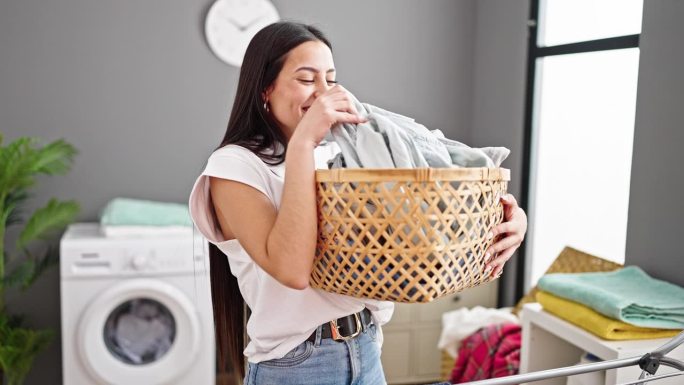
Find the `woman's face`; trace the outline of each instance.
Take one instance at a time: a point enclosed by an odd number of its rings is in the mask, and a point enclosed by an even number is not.
[[[319,41],[310,41],[301,44],[290,51],[276,80],[266,91],[263,96],[265,101],[269,104],[270,112],[282,129],[285,136],[289,139],[305,113],[318,96],[334,86],[336,77],[331,50],[323,43]]]

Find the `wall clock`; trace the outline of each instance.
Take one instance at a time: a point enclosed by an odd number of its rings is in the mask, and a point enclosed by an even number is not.
[[[207,14],[205,24],[205,34],[209,46],[216,56],[230,65],[241,66],[246,49],[253,36],[264,27],[279,20],[279,15],[274,5],[269,0],[217,0],[210,8]]]

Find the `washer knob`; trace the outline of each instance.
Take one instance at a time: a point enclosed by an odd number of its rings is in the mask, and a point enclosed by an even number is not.
[[[133,258],[132,262],[132,266],[136,269],[141,269],[145,267],[147,265],[148,259],[145,255],[137,255]]]

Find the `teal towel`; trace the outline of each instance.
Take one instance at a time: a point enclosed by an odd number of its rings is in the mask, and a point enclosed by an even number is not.
[[[191,219],[189,213],[188,206],[183,204],[151,201],[125,198],[115,198],[108,203],[103,210],[100,220],[101,225],[106,226],[192,226]]]
[[[537,284],[540,289],[587,306],[606,316],[637,326],[670,329],[684,329],[684,288],[651,277],[638,267],[630,266],[611,272],[581,273],[566,274],[560,273],[544,275]]]

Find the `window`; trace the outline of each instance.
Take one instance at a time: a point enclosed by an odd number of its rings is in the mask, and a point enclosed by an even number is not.
[[[540,4],[541,28],[538,33],[537,40],[540,46],[552,46],[628,35],[639,34],[641,30],[643,0],[543,0]]]
[[[524,277],[519,274],[518,294],[533,286],[566,245],[620,263],[624,263],[639,55],[638,41],[644,0],[532,0],[526,120],[525,159],[529,174],[524,182],[523,201],[528,212],[529,226],[523,258],[525,267]]]

